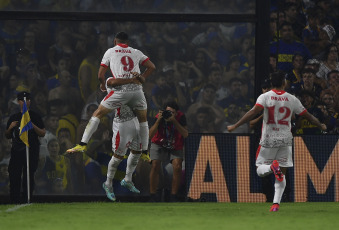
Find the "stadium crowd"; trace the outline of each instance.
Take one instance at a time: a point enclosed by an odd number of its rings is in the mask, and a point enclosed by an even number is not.
[[[76,21],[18,20],[2,20],[0,24],[0,114],[1,121],[0,152],[0,194],[6,194],[6,169],[10,155],[10,142],[3,136],[7,120],[11,114],[19,111],[19,107],[15,99],[18,92],[27,91],[31,93],[31,108],[42,116],[46,129],[46,136],[41,139],[40,164],[37,174],[36,194],[54,193],[59,194],[87,193],[102,194],[101,186],[93,186],[95,174],[105,178],[104,170],[91,158],[86,155],[62,156],[65,151],[79,142],[87,122],[105,95],[99,90],[98,71],[101,59],[104,53],[112,44],[116,32],[125,31],[130,35],[131,45],[148,55],[157,68],[157,72],[148,78],[144,85],[144,90],[148,103],[148,120],[151,126],[156,115],[166,101],[175,100],[187,117],[189,132],[202,133],[227,133],[226,125],[239,118],[254,105],[255,59],[255,25],[251,23],[221,23],[211,22],[205,23]],[[338,55],[339,37],[337,33],[339,25],[339,0],[271,0],[270,29],[270,62],[271,72],[282,71],[286,72],[287,91],[299,97],[307,110],[328,126],[327,134],[339,134],[339,64]],[[172,6],[173,12],[197,12],[201,9],[208,8],[210,12],[232,13],[230,12],[253,13],[240,5],[255,1],[234,0],[227,8],[218,8],[217,1],[209,1],[194,5],[193,1],[178,1]],[[98,131],[93,135],[93,140],[110,141],[113,113],[101,120]],[[293,128],[294,134],[325,134],[297,116]],[[128,8],[142,10],[154,9],[161,11],[172,1],[137,1],[139,7]],[[54,3],[55,9],[62,8],[60,1],[24,1],[33,5],[20,5],[28,10],[36,3],[36,9],[42,10],[50,9],[47,3]],[[76,7],[90,7],[95,1],[64,1],[75,2]],[[11,0],[7,5],[0,5],[0,9],[7,10],[14,9],[18,1]],[[137,169],[136,177],[148,178],[149,171]],[[253,132],[249,125],[241,126],[241,133],[249,133]],[[101,145],[95,151],[110,152],[106,145]],[[115,1],[106,0],[108,6],[114,6]],[[133,1],[124,1],[126,8]],[[148,186],[144,191],[140,188],[142,194],[147,194]],[[140,167],[150,167],[142,162]],[[268,77],[259,77],[264,81]],[[124,12],[123,8],[115,10]]]

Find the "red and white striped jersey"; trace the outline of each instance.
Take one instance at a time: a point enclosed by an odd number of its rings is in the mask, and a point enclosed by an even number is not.
[[[256,105],[264,108],[263,120],[261,140],[260,141],[260,145],[266,147],[274,147],[287,146],[292,145],[292,140],[293,138],[291,130],[291,120],[292,114],[303,114],[306,110],[298,98],[284,91],[271,90],[271,91],[265,93],[260,95],[257,100]]]
[[[101,66],[110,67],[112,74],[114,78],[121,78],[128,79],[133,77],[132,72],[136,72],[140,73],[140,69],[139,65],[141,65],[150,58],[145,55],[139,50],[132,48],[125,44],[119,44],[109,49],[105,53],[101,62]],[[138,90],[142,88],[142,86],[137,84],[127,84],[111,88],[115,91],[131,91]]]

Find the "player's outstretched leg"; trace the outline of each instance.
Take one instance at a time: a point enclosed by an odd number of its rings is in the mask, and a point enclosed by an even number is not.
[[[69,153],[85,152],[87,149],[87,144],[89,140],[93,134],[97,129],[99,125],[100,121],[101,120],[97,117],[91,117],[86,127],[82,137],[81,143],[72,148],[67,150],[66,152]]]

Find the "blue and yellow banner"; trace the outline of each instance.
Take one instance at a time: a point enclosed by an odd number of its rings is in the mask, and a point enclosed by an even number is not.
[[[19,133],[20,139],[27,145],[25,146],[29,146],[28,137],[28,131],[31,129],[33,129],[33,127],[28,111],[26,103],[26,101],[24,101],[22,115],[22,117],[20,125],[20,135]]]

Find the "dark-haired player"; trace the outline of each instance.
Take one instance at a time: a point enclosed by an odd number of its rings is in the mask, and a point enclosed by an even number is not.
[[[86,145],[90,138],[97,128],[100,122],[100,118],[123,105],[128,105],[136,114],[140,123],[140,133],[142,140],[143,149],[148,147],[148,140],[147,103],[141,85],[145,80],[155,69],[155,65],[150,61],[148,57],[138,50],[128,46],[128,35],[124,32],[120,32],[115,36],[114,43],[114,47],[107,50],[102,59],[98,74],[98,78],[100,82],[100,87],[102,91],[106,91],[105,76],[106,71],[110,68],[113,78],[107,79],[107,87],[110,87],[111,89],[107,96],[103,99],[98,108],[93,114],[85,130],[80,144],[71,149],[67,152],[82,152],[86,150]],[[141,75],[139,65],[143,65],[147,69]]]
[[[73,148],[66,151],[69,153],[76,152],[84,152],[87,148],[87,144],[89,140],[98,127],[101,118],[115,109],[119,108],[123,105],[127,105],[135,112],[140,124],[140,133],[142,149],[147,151],[149,138],[149,132],[147,118],[147,104],[145,96],[143,92],[141,83],[155,70],[155,65],[141,51],[128,46],[128,35],[124,32],[120,32],[116,34],[114,41],[114,47],[108,49],[105,53],[102,59],[98,74],[98,78],[100,82],[100,87],[102,91],[107,91],[106,86],[110,88],[109,92],[101,102],[98,108],[93,114],[83,134],[81,142]],[[105,74],[109,67],[113,76],[114,77],[105,80]],[[140,65],[146,67],[145,71],[140,75]]]
[[[251,120],[259,113],[263,111],[263,122],[262,133],[257,153],[258,155],[256,160],[257,174],[261,177],[274,173],[276,179],[274,186],[275,190],[273,202],[270,211],[278,211],[280,202],[286,185],[286,180],[284,176],[288,167],[293,167],[292,154],[292,142],[293,138],[291,130],[291,118],[294,113],[303,116],[313,124],[317,126],[322,130],[326,130],[326,125],[321,123],[303,107],[299,99],[283,90],[286,83],[284,74],[281,72],[277,72],[271,74],[271,82],[272,90],[262,94],[258,97],[255,106],[249,111],[235,124],[227,127],[229,132],[231,132],[241,125]]]

